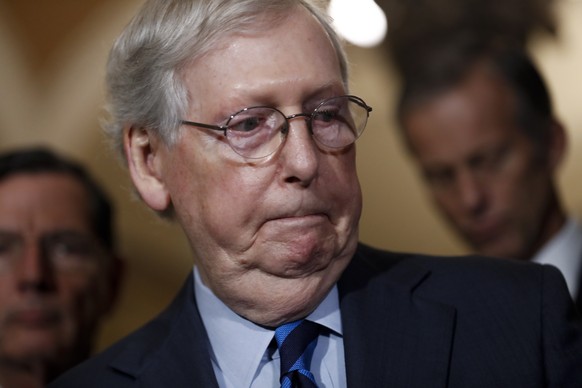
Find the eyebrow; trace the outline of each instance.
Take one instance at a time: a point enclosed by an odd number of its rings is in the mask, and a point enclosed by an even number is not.
[[[228,111],[230,112],[221,116],[217,121],[222,122],[227,120],[232,114],[248,107],[261,106],[279,108],[280,104],[274,102],[279,98],[275,95],[279,93],[278,91],[263,92],[253,96],[252,92],[247,96],[239,96],[232,98],[245,102],[237,103],[235,108]],[[339,83],[330,81],[309,92],[310,93],[303,93],[300,103],[303,107],[313,105],[311,108],[315,108],[318,103],[328,98],[341,95],[348,93],[343,83]],[[247,102],[249,100],[257,102]],[[223,111],[220,107],[219,110]]]

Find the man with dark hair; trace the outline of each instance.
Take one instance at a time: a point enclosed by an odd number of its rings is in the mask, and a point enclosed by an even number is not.
[[[575,219],[567,216],[557,189],[557,171],[564,155],[567,141],[564,129],[554,115],[549,94],[543,79],[532,60],[523,49],[468,42],[436,50],[425,59],[427,66],[419,66],[405,80],[398,111],[404,141],[412,157],[417,163],[437,208],[458,234],[477,252],[485,255],[553,264],[564,274],[571,293],[581,307],[580,283],[582,275],[582,229]]]
[[[42,387],[66,370],[89,357],[100,321],[112,307],[117,292],[120,273],[119,262],[114,253],[113,209],[107,196],[83,167],[44,148],[14,150],[0,155],[0,384],[2,388]]]

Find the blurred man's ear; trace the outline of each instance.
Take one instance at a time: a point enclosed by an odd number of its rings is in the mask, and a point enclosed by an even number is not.
[[[162,146],[161,140],[147,129],[130,127],[124,131],[124,148],[128,163],[129,172],[136,189],[143,200],[149,207],[158,212],[162,212],[168,208],[170,204],[170,196],[160,173],[161,167],[161,162],[158,156],[158,147]]]

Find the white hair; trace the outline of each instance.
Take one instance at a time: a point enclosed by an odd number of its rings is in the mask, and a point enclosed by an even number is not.
[[[114,145],[122,154],[123,129],[132,126],[154,130],[168,145],[176,141],[181,118],[187,109],[190,100],[199,97],[188,93],[181,77],[181,70],[189,63],[201,57],[216,47],[220,40],[235,33],[256,31],[263,27],[277,23],[298,7],[304,7],[318,20],[328,35],[337,55],[343,80],[347,88],[348,78],[348,68],[346,56],[339,37],[335,32],[327,15],[319,5],[310,0],[148,0],[115,42],[111,50],[107,66],[107,107],[108,117],[104,126]]]

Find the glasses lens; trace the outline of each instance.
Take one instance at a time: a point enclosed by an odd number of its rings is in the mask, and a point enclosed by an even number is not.
[[[274,109],[266,107],[255,107],[245,109],[232,116],[230,120],[226,123],[227,129],[226,134],[231,147],[240,155],[247,158],[261,158],[267,156],[276,151],[283,140],[284,135],[280,129],[286,125],[286,119],[280,112]]]
[[[321,144],[330,148],[342,148],[353,144],[362,133],[366,125],[369,114],[369,109],[365,102],[359,98],[354,96],[342,96],[329,99],[322,102],[314,111],[312,115],[311,125],[314,138]]]

